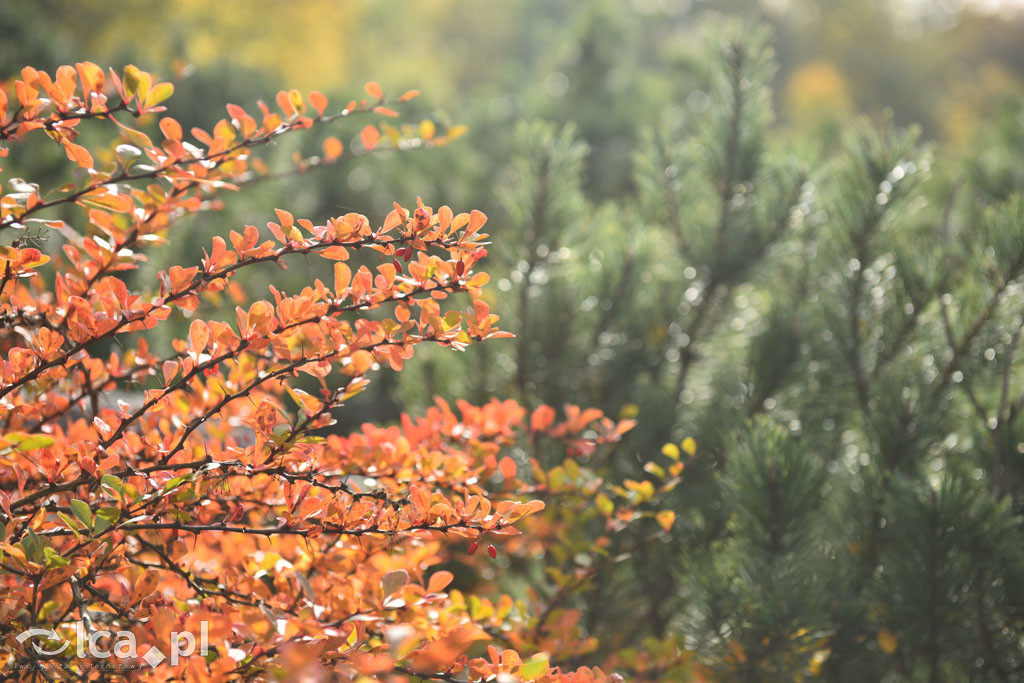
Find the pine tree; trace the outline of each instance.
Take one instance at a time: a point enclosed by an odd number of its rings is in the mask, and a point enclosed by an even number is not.
[[[921,140],[918,131],[881,120],[852,123],[835,149],[813,144],[774,120],[771,89],[774,63],[768,31],[728,23],[707,30],[703,56],[692,60],[688,114],[638,135],[631,191],[620,201],[600,203],[585,199],[585,145],[570,128],[540,123],[520,128],[516,156],[504,177],[514,210],[499,220],[511,249],[499,253],[497,309],[516,321],[518,340],[493,345],[478,357],[481,390],[509,389],[527,402],[586,402],[640,421],[626,441],[638,456],[609,462],[606,469],[643,479],[635,464],[658,451],[688,457],[683,481],[672,494],[677,521],[668,539],[619,538],[609,551],[625,559],[595,578],[587,603],[587,628],[605,639],[611,633],[643,650],[653,636],[682,637],[708,671],[724,680],[1018,680],[1024,667],[1020,644],[1024,628],[1021,496],[1024,390],[1018,348],[1024,335],[1024,210],[1018,102],[1007,100],[971,158],[958,158]]]

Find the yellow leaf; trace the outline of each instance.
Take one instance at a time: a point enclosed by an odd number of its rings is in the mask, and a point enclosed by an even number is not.
[[[680,448],[673,443],[667,443],[661,448],[661,453],[665,456],[673,460],[679,460],[680,456]]]
[[[819,676],[823,664],[828,658],[831,652],[831,650],[827,648],[814,652],[808,664],[808,672],[813,676]]]
[[[153,569],[147,569],[137,580],[132,593],[130,604],[134,605],[139,601],[152,593],[157,587],[160,581],[160,571]]]
[[[170,98],[174,92],[174,85],[168,82],[164,82],[156,85],[150,90],[145,99],[144,107],[148,109],[157,105]]]
[[[899,644],[897,639],[889,630],[884,629],[877,634],[877,641],[881,649],[888,654],[893,654],[898,648]]]
[[[429,140],[435,136],[436,128],[434,122],[428,119],[424,119],[419,125],[419,133],[422,138]]]
[[[656,518],[659,524],[666,532],[670,531],[674,523],[675,517],[675,512],[670,510],[664,510],[657,513]]]
[[[458,124],[453,126],[448,130],[446,138],[450,141],[462,136],[468,132],[468,126],[462,124]]]
[[[691,437],[686,437],[681,443],[682,448],[688,455],[692,457],[695,455],[697,448],[697,444],[695,440]]]

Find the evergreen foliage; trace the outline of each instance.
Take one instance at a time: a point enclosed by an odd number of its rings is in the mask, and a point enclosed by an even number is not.
[[[700,663],[722,680],[790,680],[819,675],[830,680],[1018,680],[1024,667],[1024,573],[1021,483],[1024,442],[1024,378],[1018,349],[1024,333],[1024,214],[1019,101],[1004,99],[983,144],[964,159],[922,142],[917,131],[883,119],[850,123],[836,146],[817,147],[773,122],[771,35],[762,28],[721,23],[706,31],[703,57],[693,59],[692,115],[646,131],[633,161],[632,190],[619,202],[583,200],[585,143],[570,128],[541,122],[521,126],[505,184],[513,207],[499,222],[507,249],[497,253],[498,308],[519,338],[479,350],[479,376],[440,371],[441,357],[416,367],[451,381],[433,385],[443,393],[479,380],[480,391],[511,390],[527,402],[583,402],[640,419],[628,440],[637,458],[621,457],[611,467],[642,478],[636,465],[671,441],[694,437],[698,446],[673,497],[677,518],[670,540],[617,549],[631,558],[599,576],[587,601],[587,625],[600,638],[617,637],[643,648],[646,637],[683,634]]]

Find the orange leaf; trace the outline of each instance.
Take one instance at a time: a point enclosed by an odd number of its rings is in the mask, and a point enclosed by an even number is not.
[[[367,125],[360,133],[360,140],[363,146],[367,150],[371,150],[375,148],[380,138],[380,134],[377,128],[371,125]]]
[[[147,569],[136,582],[132,592],[130,604],[134,604],[154,591],[159,583],[160,572],[155,569]]]
[[[274,210],[281,225],[282,229],[287,230],[291,228],[294,224],[294,219],[293,214],[285,210],[275,208]]]
[[[321,117],[323,116],[328,104],[328,99],[321,91],[313,91],[308,95],[310,103]]]
[[[179,365],[177,361],[168,360],[163,363],[162,369],[165,386],[169,384],[178,371]]]
[[[427,588],[428,593],[436,593],[441,591],[449,585],[454,578],[452,572],[444,570],[436,572],[430,577]]]
[[[550,406],[542,405],[533,412],[530,422],[532,431],[538,432],[547,430],[554,421],[556,414],[554,409]]]
[[[382,89],[379,83],[375,81],[371,81],[365,84],[366,93],[370,96],[377,99],[383,99],[383,94]]]
[[[312,416],[322,409],[323,403],[315,397],[300,389],[296,389],[286,385],[286,389],[295,402],[300,406],[307,416]]]
[[[205,322],[201,320],[193,320],[190,326],[189,336],[193,349],[198,356],[206,347],[209,341],[210,334],[209,329]]]
[[[65,142],[65,150],[69,159],[76,162],[81,168],[93,168],[94,163],[91,154],[83,147],[71,142]]]
[[[486,215],[482,212],[478,210],[471,210],[468,231],[471,234],[477,232],[486,223],[487,219]]]
[[[169,117],[165,117],[160,120],[159,126],[166,139],[176,141],[180,141],[183,133],[181,125],[174,119]]]
[[[324,249],[319,253],[325,258],[337,260],[347,260],[349,256],[348,248],[338,245]]]
[[[259,432],[263,434],[271,434],[278,421],[278,411],[275,405],[267,400],[263,400],[250,419],[250,424]]]
[[[326,160],[332,162],[341,156],[344,148],[342,142],[335,137],[329,136],[323,141],[323,149]]]
[[[657,513],[656,519],[659,524],[666,532],[670,531],[674,523],[675,517],[675,512],[670,510],[664,510]]]
[[[335,288],[335,293],[339,295],[346,289],[347,289],[351,281],[351,269],[344,263],[339,261],[334,264]]]
[[[365,374],[372,366],[374,362],[373,355],[364,350],[358,350],[351,355],[351,364],[354,374],[359,375]]]
[[[499,462],[499,470],[504,478],[505,480],[510,480],[515,478],[517,471],[517,467],[515,462],[510,456],[504,456]]]
[[[277,93],[276,100],[278,106],[287,118],[294,115],[295,111],[288,92],[282,90]]]
[[[91,62],[83,62],[75,64],[77,69],[84,93],[99,92],[102,88],[104,80],[104,74],[102,69],[97,65]]]

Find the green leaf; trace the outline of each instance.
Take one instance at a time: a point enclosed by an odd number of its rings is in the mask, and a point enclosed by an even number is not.
[[[70,563],[69,559],[62,556],[55,550],[51,547],[44,548],[45,566],[48,568],[64,567]]]
[[[76,539],[81,540],[81,535],[80,531],[79,526],[74,519],[62,512],[57,512],[58,517],[74,532]]]
[[[172,490],[180,485],[189,479],[189,475],[185,475],[181,476],[175,477],[166,482],[163,489],[163,492],[166,493]]]
[[[527,681],[542,675],[547,672],[550,663],[546,657],[542,657],[522,664],[519,668],[518,675],[522,680]]]
[[[108,507],[102,508],[96,511],[95,528],[95,533],[102,533],[117,523],[121,515],[121,511],[117,508]]]
[[[127,126],[123,126],[121,129],[122,134],[134,145],[138,147],[145,148],[153,147],[153,144],[150,138],[144,133]]]
[[[140,492],[133,486],[129,483],[124,483],[124,493],[128,501],[132,501],[133,502],[139,499],[141,496]]]
[[[24,451],[52,446],[54,443],[54,439],[48,435],[40,434],[33,434],[21,439],[17,444],[17,450]],[[14,440],[7,436],[7,440]]]
[[[72,500],[70,505],[72,513],[82,522],[86,529],[90,530],[93,528],[94,518],[89,505],[81,500],[76,499]]]
[[[188,523],[193,521],[192,515],[182,510],[168,510],[166,514],[172,517],[175,521],[184,523]]]
[[[102,476],[101,481],[101,486],[111,490],[119,495],[123,496],[124,492],[124,484],[120,479],[112,475],[107,474]]]
[[[126,96],[130,98],[136,93],[140,85],[138,68],[132,65],[129,65],[124,68],[123,75],[123,82]]]
[[[43,551],[47,544],[30,528],[20,543],[29,561],[39,563],[43,558]]]
[[[185,503],[197,500],[199,496],[193,488],[184,488],[174,493],[172,500],[177,503]]]
[[[580,468],[576,461],[571,459],[566,459],[563,464],[567,475],[571,481],[576,482],[580,477],[581,473]]]
[[[460,324],[462,320],[462,316],[460,312],[456,311],[448,311],[443,318],[444,327],[444,331],[451,329]]]
[[[558,489],[563,487],[567,483],[567,479],[564,467],[559,466],[554,468],[549,472],[548,479],[549,488]]]

